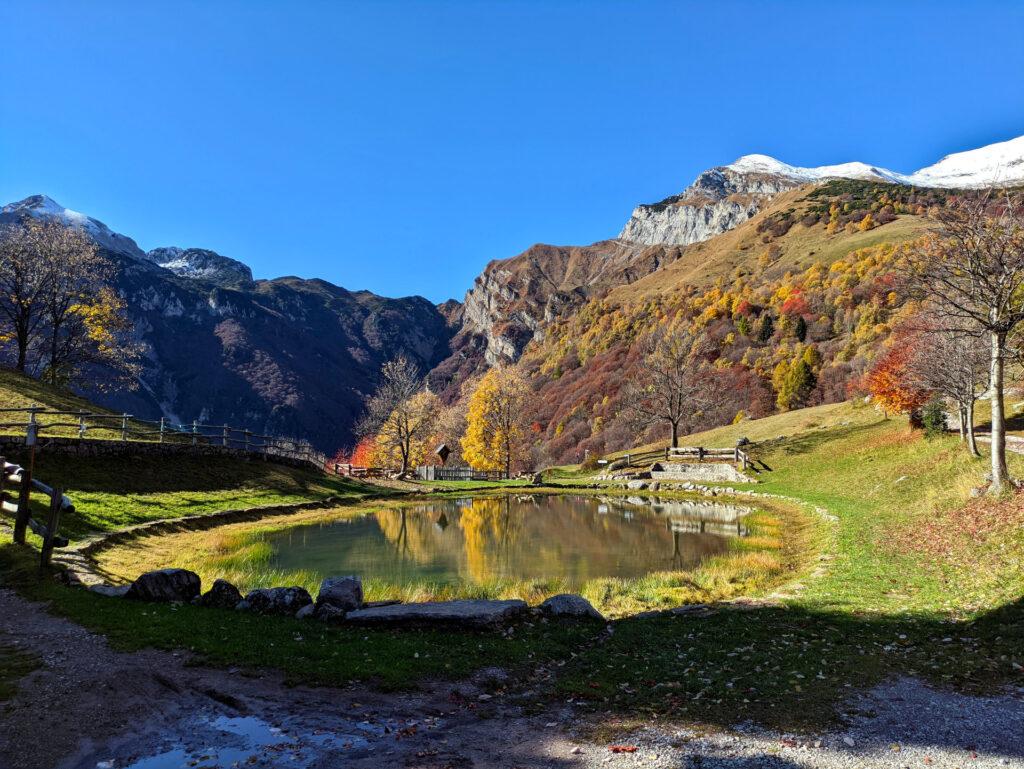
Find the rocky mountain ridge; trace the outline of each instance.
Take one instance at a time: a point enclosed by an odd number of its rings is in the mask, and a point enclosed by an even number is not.
[[[621,239],[645,244],[666,243],[685,245],[701,242],[734,228],[760,211],[766,202],[780,193],[802,185],[837,178],[865,180],[922,187],[967,188],[1024,183],[1024,135],[1010,140],[963,152],[947,155],[936,163],[909,174],[903,174],[881,167],[858,162],[812,167],[793,166],[766,155],[745,155],[732,163],[702,172],[693,183],[682,192],[653,204],[643,204],[636,207],[619,235]]]
[[[382,362],[403,351],[428,372],[432,388],[452,399],[465,381],[490,366],[518,361],[530,343],[543,341],[547,327],[611,292],[657,280],[657,273],[701,263],[700,244],[739,227],[791,190],[839,177],[891,184],[947,187],[1024,182],[1024,136],[1010,141],[952,155],[909,176],[859,162],[802,169],[763,155],[746,155],[733,163],[704,171],[682,192],[654,204],[638,205],[618,238],[583,246],[535,245],[515,257],[490,261],[460,303],[453,299],[436,306],[421,297],[389,299],[366,292],[351,292],[325,281],[294,278],[255,280],[246,264],[207,249],[164,247],[145,252],[130,237],[117,233],[98,220],[62,206],[38,194],[0,208],[0,222],[15,222],[26,216],[55,219],[85,230],[118,267],[118,286],[128,303],[148,359],[138,392],[99,398],[108,405],[142,416],[238,424],[259,431],[307,437],[326,450],[351,442],[353,426]]]
[[[2,208],[0,224],[17,224],[27,216],[58,220],[86,231],[116,269],[115,285],[125,300],[145,356],[138,390],[114,393],[84,392],[97,403],[144,418],[166,417],[176,423],[202,422],[246,427],[254,432],[304,438],[326,452],[351,443],[364,398],[373,390],[380,365],[401,352],[409,356],[426,372],[448,357],[455,329],[437,307],[422,297],[390,299],[364,291],[351,292],[325,281],[291,277],[254,281],[247,265],[204,249],[160,248],[144,253],[132,239],[113,232],[100,221],[68,210],[41,194]]]

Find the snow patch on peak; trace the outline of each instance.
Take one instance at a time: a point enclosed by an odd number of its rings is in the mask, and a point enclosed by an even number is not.
[[[975,149],[948,155],[932,165],[909,174],[905,174],[859,162],[813,167],[792,166],[769,156],[758,154],[746,155],[724,168],[740,174],[769,174],[809,182],[833,178],[845,178],[875,180],[926,187],[968,188],[1024,182],[1024,135],[1016,138]]]
[[[801,167],[789,165],[770,156],[759,154],[744,155],[724,168],[743,174],[756,173],[778,175],[805,181],[815,181],[830,178],[876,179],[890,181],[900,181],[902,177],[898,174],[887,169],[876,167],[860,162],[854,162],[816,167]]]
[[[1024,181],[1024,135],[1006,141],[995,143],[979,148],[948,155],[932,165],[919,170],[908,177],[909,182],[921,186],[950,187],[965,187],[986,186],[992,184],[1007,184]]]
[[[136,258],[142,258],[143,254],[133,239],[110,230],[104,223],[77,211],[64,207],[48,196],[36,194],[17,202],[5,205],[0,211],[0,215],[5,215],[16,218],[26,216],[44,220],[59,221],[67,226],[83,230],[100,247]]]

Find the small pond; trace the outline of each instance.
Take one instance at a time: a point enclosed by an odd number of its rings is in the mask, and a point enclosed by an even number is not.
[[[580,588],[588,580],[605,577],[632,578],[658,571],[692,569],[705,559],[726,552],[730,539],[748,534],[741,518],[750,510],[730,505],[688,501],[561,495],[521,496],[434,500],[418,504],[387,507],[362,516],[288,528],[266,536],[273,551],[269,567],[289,572],[303,570],[324,576],[350,573],[396,585],[488,583],[498,580],[561,580],[567,589]]]

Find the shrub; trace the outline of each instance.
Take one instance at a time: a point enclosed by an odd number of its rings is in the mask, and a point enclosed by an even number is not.
[[[946,413],[943,405],[941,401],[937,399],[933,399],[924,405],[921,411],[921,424],[924,430],[925,436],[930,439],[943,435],[947,431]]]

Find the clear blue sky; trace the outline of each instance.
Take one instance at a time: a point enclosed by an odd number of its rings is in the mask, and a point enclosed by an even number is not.
[[[635,203],[655,201],[683,189],[700,170],[758,151],[801,166],[861,160],[907,172],[955,151],[1024,134],[1024,3],[942,2],[385,2],[55,2],[3,1],[0,10],[0,202],[42,192],[137,239],[143,248],[167,245],[206,247],[249,263],[259,278],[295,274],[394,296],[420,293],[435,301],[461,296],[487,261],[516,254],[536,242],[583,244],[616,235]]]

